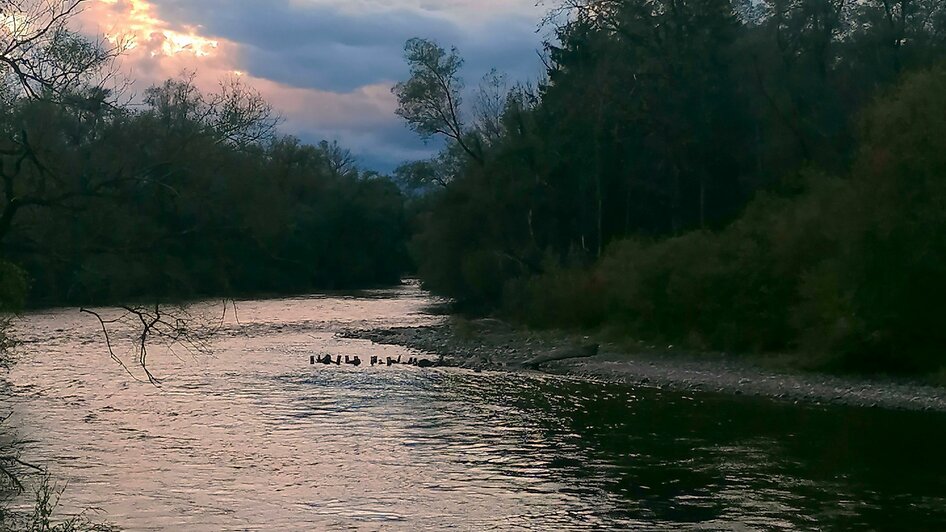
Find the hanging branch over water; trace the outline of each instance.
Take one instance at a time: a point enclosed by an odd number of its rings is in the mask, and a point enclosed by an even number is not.
[[[14,489],[18,492],[24,491],[24,487],[20,479],[23,476],[17,472],[16,469],[29,470],[42,473],[46,471],[42,468],[21,460],[16,454],[12,455],[0,455],[0,476],[12,485]]]
[[[24,488],[20,480],[23,471],[27,471],[46,472],[43,468],[22,460],[17,449],[19,443],[15,439],[0,446],[0,481],[5,481],[18,492],[22,492]],[[0,425],[6,422],[12,414],[0,417]]]
[[[182,305],[120,306],[121,314],[114,318],[107,318],[97,311],[81,307],[80,312],[91,315],[98,320],[110,358],[120,365],[132,378],[139,380],[120,356],[115,351],[114,335],[130,332],[132,341],[135,364],[142,370],[151,384],[160,386],[160,380],[155,377],[148,366],[149,349],[156,344],[163,347],[179,359],[181,350],[193,358],[203,355],[212,355],[210,341],[225,324],[228,309],[231,305],[236,318],[236,304],[231,300],[224,300],[222,316],[218,319],[209,319],[204,315],[192,312],[189,307]]]

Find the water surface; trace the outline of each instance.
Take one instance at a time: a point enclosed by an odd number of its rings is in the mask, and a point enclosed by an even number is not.
[[[804,406],[703,394],[684,394],[549,376],[440,369],[309,366],[310,354],[411,356],[406,349],[335,337],[344,328],[426,324],[440,319],[426,311],[431,299],[414,286],[349,295],[239,302],[238,324],[231,312],[210,356],[151,354],[153,372],[164,381],[160,388],[132,379],[108,357],[94,319],[70,309],[31,314],[18,326],[26,354],[9,376],[16,393],[11,421],[25,440],[24,457],[48,465],[53,476],[68,483],[62,509],[102,508],[101,517],[128,530],[681,530],[764,530],[861,529],[946,530],[946,467],[942,452],[946,416],[838,407]]]

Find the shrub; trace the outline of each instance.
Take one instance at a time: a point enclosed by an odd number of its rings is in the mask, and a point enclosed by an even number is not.
[[[18,267],[10,263],[0,260],[0,313],[8,313],[20,311],[25,301],[28,288],[28,285],[25,273]]]
[[[601,325],[608,313],[608,301],[605,283],[592,271],[576,267],[574,268],[553,268],[541,275],[516,279],[507,283],[504,298],[506,312],[518,320],[531,326],[569,328],[582,327],[586,328]]]

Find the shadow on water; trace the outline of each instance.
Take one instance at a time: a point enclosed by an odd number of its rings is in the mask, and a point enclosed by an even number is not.
[[[496,373],[394,371],[381,380],[368,373],[340,370],[289,379],[282,384],[308,389],[291,409],[301,419],[323,418],[348,434],[359,434],[360,418],[376,433],[386,434],[385,449],[407,449],[398,459],[422,464],[436,471],[437,482],[410,486],[421,491],[481,495],[519,499],[530,512],[505,516],[505,523],[526,529],[635,528],[652,530],[757,528],[794,530],[816,528],[946,530],[946,485],[939,442],[946,429],[946,415],[810,406],[704,394],[694,395],[548,376]],[[477,516],[485,527],[493,516]]]
[[[708,395],[696,396],[578,381],[540,379],[531,381],[511,376],[495,376],[497,381],[486,385],[459,379],[454,391],[468,400],[514,409],[542,432],[537,439],[513,445],[506,441],[488,443],[514,456],[510,461],[534,464],[527,473],[555,479],[568,479],[561,488],[600,510],[604,501],[612,523],[678,526],[685,524],[727,528],[735,523],[766,528],[802,529],[822,526],[871,529],[946,530],[946,472],[942,459],[942,438],[946,431],[946,415],[849,408],[803,406]],[[519,381],[515,387],[503,380]]]

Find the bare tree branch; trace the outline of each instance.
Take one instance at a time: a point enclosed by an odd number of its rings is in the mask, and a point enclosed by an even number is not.
[[[104,39],[91,40],[69,29],[68,23],[81,12],[88,0],[0,0],[0,73],[18,87],[20,93],[29,98],[59,98],[84,86],[94,85],[103,86],[106,81],[114,77],[113,60],[125,50],[125,42],[111,43]]]
[[[165,347],[170,353],[179,358],[176,350],[180,349],[194,357],[212,354],[211,339],[225,325],[228,307],[232,305],[235,318],[236,316],[236,303],[230,300],[224,300],[222,316],[218,319],[193,312],[185,305],[174,305],[120,306],[118,317],[106,318],[101,312],[81,307],[80,312],[95,317],[105,339],[109,356],[131,376],[140,381],[116,351],[115,334],[122,334],[131,342],[133,358],[137,367],[143,371],[148,382],[154,385],[160,385],[160,380],[153,374],[148,366],[149,349],[156,343]]]
[[[153,86],[146,91],[146,102],[167,130],[187,136],[208,135],[220,143],[226,143],[242,148],[271,140],[275,134],[278,125],[282,119],[257,91],[253,90],[236,77],[229,78],[220,82],[220,91],[205,96],[195,85],[195,74],[186,72],[178,79],[168,80],[161,85]]]

